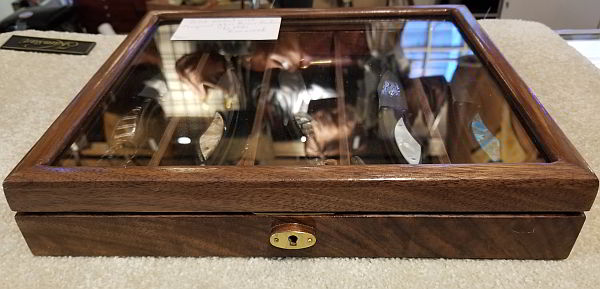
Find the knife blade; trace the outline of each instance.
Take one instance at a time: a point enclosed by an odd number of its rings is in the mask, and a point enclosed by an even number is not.
[[[214,117],[209,126],[204,133],[200,136],[198,145],[199,155],[201,155],[204,161],[208,159],[216,149],[224,134],[225,126],[223,117],[218,111]]]
[[[378,86],[379,106],[379,116],[380,130],[383,137],[389,139],[393,138],[398,149],[406,161],[410,164],[418,164],[421,160],[421,146],[417,140],[410,133],[405,122],[407,118],[408,106],[404,89],[398,78],[391,71],[386,71],[381,78]]]

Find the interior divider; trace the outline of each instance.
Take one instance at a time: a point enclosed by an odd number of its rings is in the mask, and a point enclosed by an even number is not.
[[[257,103],[257,108],[251,132],[248,137],[246,145],[241,159],[238,163],[239,166],[254,166],[256,159],[256,154],[258,149],[259,141],[262,132],[269,91],[272,88],[270,87],[272,70],[265,68],[265,69],[261,83],[261,88]]]
[[[152,157],[147,166],[159,166],[169,146],[171,140],[179,122],[179,117],[172,117],[169,121],[165,130],[159,142],[157,151],[153,153]]]
[[[425,120],[431,139],[439,139],[443,141],[440,142],[442,154],[438,156],[440,163],[447,164],[451,163],[449,156],[442,137],[440,132],[435,126],[434,128],[435,117],[433,113],[428,99],[422,84],[419,79],[409,79],[410,84],[407,89],[408,95],[414,95],[418,99],[421,110],[424,114]]]
[[[340,37],[336,31],[334,34],[334,38],[335,74],[337,100],[338,120],[338,126],[343,129],[346,129],[347,118],[346,113],[345,92],[342,65],[342,58]],[[350,165],[350,152],[348,140],[348,136],[351,132],[343,131],[339,134],[342,136],[339,140],[340,161],[340,165]]]

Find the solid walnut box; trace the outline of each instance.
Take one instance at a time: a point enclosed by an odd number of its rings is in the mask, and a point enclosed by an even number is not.
[[[149,13],[4,181],[4,191],[26,241],[34,255],[113,256],[320,256],[560,259],[568,256],[598,190],[598,180],[540,103],[487,37],[470,13],[463,6],[438,6],[432,7],[322,10],[168,11]],[[251,17],[283,17],[278,40],[242,41],[173,41],[169,40],[182,18]]]

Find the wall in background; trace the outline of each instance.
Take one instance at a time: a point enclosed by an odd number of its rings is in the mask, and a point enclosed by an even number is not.
[[[386,0],[352,0],[354,7],[382,7],[386,6]],[[329,8],[335,6],[336,0],[314,0],[313,5],[314,8]],[[414,0],[415,5],[432,5],[440,1],[434,0]],[[402,1],[397,1],[400,2]]]
[[[13,2],[11,1],[5,0],[1,0],[0,3],[0,20],[3,19],[14,12],[11,3]]]
[[[432,5],[436,4],[436,0],[415,0],[415,5]]]
[[[506,19],[522,19],[536,21],[543,23],[553,29],[590,29],[597,28],[600,23],[600,1],[596,0],[576,0],[572,1],[558,0],[504,0],[504,5],[501,18]]]

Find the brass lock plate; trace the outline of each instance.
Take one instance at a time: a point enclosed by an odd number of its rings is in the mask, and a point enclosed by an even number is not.
[[[281,224],[274,227],[271,232],[270,241],[271,245],[278,248],[285,249],[303,249],[308,248],[312,246],[317,242],[314,229],[312,227],[296,223],[287,223],[285,224]]]

